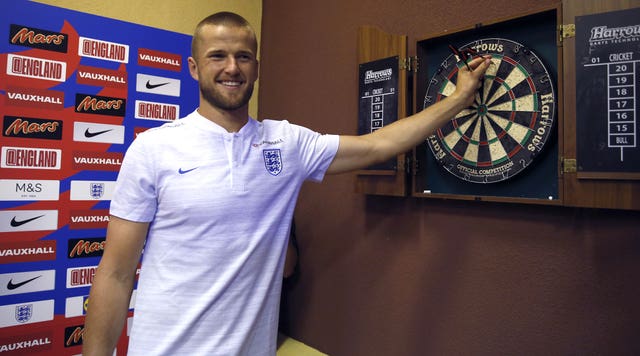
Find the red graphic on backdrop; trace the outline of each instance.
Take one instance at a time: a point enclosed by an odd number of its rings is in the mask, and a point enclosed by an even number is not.
[[[74,163],[73,151],[101,152],[111,157],[107,151],[110,145],[98,142],[73,142],[73,123],[86,121],[86,113],[75,113],[76,106],[74,100],[64,100],[65,93],[57,87],[59,82],[30,77],[7,75],[7,60],[11,56],[41,59],[46,61],[65,63],[66,69],[62,76],[67,83],[78,81],[78,70],[82,69],[87,70],[87,76],[79,80],[93,80],[92,84],[86,83],[100,88],[95,95],[120,100],[128,97],[128,87],[118,82],[125,78],[127,71],[126,64],[120,63],[114,68],[91,72],[93,67],[80,66],[79,43],[80,36],[73,26],[65,20],[61,29],[53,32],[67,35],[68,52],[64,53],[40,48],[27,48],[26,44],[31,37],[35,41],[44,39],[38,33],[46,35],[44,31],[39,31],[29,26],[24,26],[34,31],[33,38],[29,34],[17,36],[16,41],[24,39],[25,51],[0,54],[0,95],[5,97],[0,102],[0,110],[3,116],[10,116],[24,118],[44,118],[65,121],[62,130],[62,140],[35,140],[22,137],[2,137],[2,146],[13,147],[9,161],[3,163],[12,167],[0,168],[0,175],[5,179],[22,179],[27,176],[31,179],[62,180],[69,179],[84,169],[114,170],[115,161],[101,161],[106,165],[99,165],[97,160],[89,158]],[[21,210],[44,210],[59,209],[58,226],[63,227],[70,222],[70,211],[90,211],[98,202],[92,201],[70,201],[70,191],[61,192],[59,201],[37,201],[25,204],[15,208]],[[62,152],[60,169],[31,169],[19,166],[34,161],[33,154],[41,155],[40,150],[44,152]],[[28,233],[20,232],[3,233],[2,242],[24,242],[42,239],[52,233],[49,231],[33,231]],[[123,125],[124,114],[117,116],[101,115],[100,122],[106,124]],[[89,41],[96,45],[92,48],[84,47],[96,55],[101,44]],[[66,96],[73,96],[76,91],[67,91]],[[114,80],[112,85],[99,82]],[[14,149],[24,150],[20,155]],[[39,72],[32,67],[34,74]]]
[[[64,92],[42,89],[14,87],[9,87],[6,92],[5,100],[5,104],[10,106],[27,107],[39,108],[47,110],[59,110],[64,108]]]
[[[98,86],[106,86],[118,88],[126,88],[127,84],[127,73],[123,71],[113,70],[103,68],[99,68],[87,66],[79,66],[77,72],[76,80],[78,84],[82,84]]]
[[[138,65],[180,72],[182,68],[182,57],[178,54],[176,54],[149,49],[139,48],[138,51]]]
[[[23,262],[30,262],[51,260],[55,260],[56,256],[56,241],[52,240],[46,240],[44,241],[26,241],[22,242],[0,243],[0,264],[5,264]]]
[[[87,229],[106,228],[108,224],[109,220],[109,211],[106,209],[99,209],[95,210],[73,210],[70,212],[69,229]]]
[[[3,355],[23,355],[48,351],[52,348],[52,343],[54,338],[52,330],[46,330],[44,331],[33,332],[26,334],[4,336],[0,337],[0,353]]]

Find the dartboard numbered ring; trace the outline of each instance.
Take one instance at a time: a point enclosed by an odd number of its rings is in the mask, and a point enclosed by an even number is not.
[[[477,40],[460,47],[460,52],[470,49],[475,50],[477,56],[491,54],[491,64],[485,74],[482,85],[472,105],[462,111],[426,140],[436,160],[449,172],[460,179],[474,183],[493,183],[507,180],[524,170],[542,150],[555,127],[556,115],[556,100],[552,78],[542,62],[534,52],[521,44],[505,38],[488,38]],[[455,90],[458,70],[466,65],[452,53],[442,62],[429,82],[424,101],[424,109],[451,95]]]

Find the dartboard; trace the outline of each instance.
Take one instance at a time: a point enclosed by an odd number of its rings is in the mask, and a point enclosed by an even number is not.
[[[551,75],[534,51],[512,40],[501,38],[483,38],[460,47],[459,53],[471,53],[475,56],[491,54],[491,62],[473,104],[459,113],[426,140],[435,158],[446,171],[463,180],[474,183],[492,183],[506,180],[521,172],[534,161],[551,135],[556,117],[556,102]],[[450,95],[455,91],[458,70],[466,65],[457,55],[453,54],[445,58],[429,81],[424,102],[424,109]]]

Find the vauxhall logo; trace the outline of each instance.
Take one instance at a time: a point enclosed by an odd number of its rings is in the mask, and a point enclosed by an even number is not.
[[[120,88],[126,88],[127,84],[127,71],[115,70],[85,66],[78,66],[77,75],[77,83],[82,84]]]
[[[12,106],[33,107],[51,110],[59,110],[64,108],[64,92],[55,91],[46,89],[28,88],[12,87],[10,86],[6,91],[6,99],[5,103]]]

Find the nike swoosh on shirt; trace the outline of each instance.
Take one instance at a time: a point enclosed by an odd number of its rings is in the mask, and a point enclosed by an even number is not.
[[[184,174],[192,171],[200,167],[197,167],[193,168],[184,170],[181,168],[179,168],[178,173],[180,174]]]
[[[7,289],[9,290],[13,290],[18,288],[36,279],[41,277],[41,275],[18,283],[13,284],[12,278],[7,284]]]
[[[32,221],[42,217],[45,215],[41,215],[39,216],[28,219],[20,221],[16,220],[16,217],[13,217],[10,223],[11,226],[14,227],[18,227]]]
[[[151,84],[149,80],[146,83],[146,88],[148,89],[152,89],[169,84],[169,82],[162,83],[156,84]]]
[[[84,133],[84,136],[88,138],[94,137],[108,132],[113,130],[111,129],[101,131],[91,132],[90,132],[88,128],[87,128]]]

